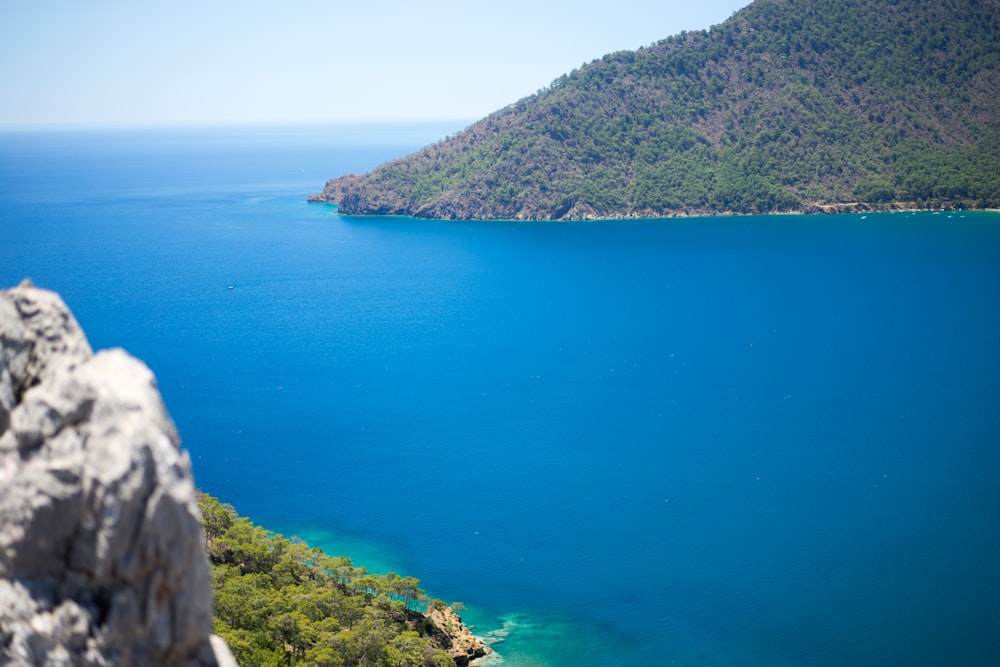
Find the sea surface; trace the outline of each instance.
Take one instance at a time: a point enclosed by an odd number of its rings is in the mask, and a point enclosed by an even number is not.
[[[122,346],[151,366],[192,460],[198,485],[270,529],[310,541],[376,571],[393,570],[418,577],[431,595],[468,606],[464,616],[497,652],[488,664],[509,667],[604,667],[644,665],[997,665],[1000,653],[1000,214],[976,212],[706,218],[572,223],[450,222],[340,217],[335,206],[304,202],[330,176],[365,171],[461,128],[443,125],[33,132],[0,134],[0,286],[14,286],[25,276],[63,295],[96,348]]]

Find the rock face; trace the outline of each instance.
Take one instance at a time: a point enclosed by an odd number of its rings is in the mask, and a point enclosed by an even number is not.
[[[450,644],[446,650],[453,659],[458,667],[465,667],[474,659],[486,656],[492,651],[463,624],[458,614],[450,607],[431,607],[425,615],[446,635]]]
[[[150,369],[120,349],[93,354],[81,329],[58,295],[32,287],[27,281],[17,288],[0,292],[0,665],[77,666],[235,666],[225,643],[211,636],[212,616],[210,573],[203,547],[190,463],[162,402]]]

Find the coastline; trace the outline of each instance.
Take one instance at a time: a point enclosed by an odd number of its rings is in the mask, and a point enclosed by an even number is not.
[[[339,199],[324,192],[309,195],[305,201],[309,203],[331,204],[338,207],[338,215],[347,218],[395,218],[419,220],[502,222],[589,222],[631,220],[662,220],[715,217],[787,216],[802,215],[839,215],[843,214],[945,212],[969,211],[995,213],[1000,213],[1000,208],[979,208],[962,203],[947,201],[930,206],[916,202],[906,202],[898,201],[882,203],[860,202],[837,202],[825,204],[815,203],[799,209],[779,211],[757,212],[716,211],[704,209],[688,209],[683,211],[667,212],[639,211],[609,215],[588,214],[555,218],[532,218],[527,216],[510,218],[495,217],[447,218],[418,216],[408,212],[374,213],[344,213],[339,211]]]
[[[451,606],[437,606],[431,605],[422,615],[432,622],[448,639],[449,645],[446,650],[455,662],[457,667],[467,667],[470,663],[493,653],[483,638],[477,636],[463,623],[462,619]]]
[[[386,544],[349,531],[336,531],[328,527],[323,528],[294,522],[286,523],[278,521],[277,523],[285,533],[330,555],[350,556],[351,560],[373,575],[406,570],[403,557]],[[452,606],[429,605],[426,611],[412,611],[432,621],[447,639],[449,646],[446,650],[456,662],[457,667],[482,663],[475,662],[494,653],[490,646],[490,637],[476,635]]]

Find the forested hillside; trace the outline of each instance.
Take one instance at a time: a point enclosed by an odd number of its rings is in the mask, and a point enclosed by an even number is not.
[[[758,0],[718,26],[669,38],[646,48],[607,55],[557,79],[550,87],[490,115],[459,134],[364,175],[334,179],[312,200],[340,202],[340,213],[467,219],[567,219],[863,208],[1000,206],[1000,0]]]
[[[214,606],[214,632],[225,639],[241,667],[262,667],[274,665],[299,665],[303,667],[449,667],[467,665],[470,658],[485,655],[486,648],[461,624],[460,619],[442,601],[429,599],[419,587],[419,580],[390,573],[378,576],[352,564],[347,557],[330,557],[317,548],[270,533],[210,495],[199,494],[199,502],[213,582]]]

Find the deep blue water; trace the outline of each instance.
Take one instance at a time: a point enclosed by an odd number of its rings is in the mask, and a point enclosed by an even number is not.
[[[393,569],[419,577],[432,595],[468,604],[466,618],[495,639],[505,666],[1000,664],[1000,214],[967,212],[820,217],[794,216],[585,223],[442,222],[341,218],[334,207],[303,202],[327,177],[371,168],[459,128],[417,127],[0,134],[0,285],[13,286],[25,276],[62,294],[97,347],[123,346],[151,366],[193,461],[197,484],[271,529],[300,536],[376,570]]]

